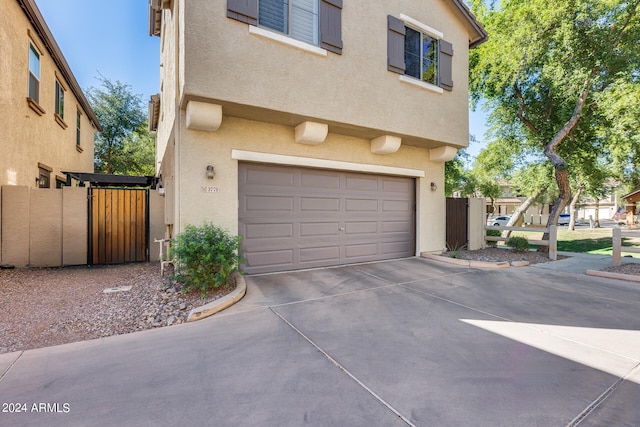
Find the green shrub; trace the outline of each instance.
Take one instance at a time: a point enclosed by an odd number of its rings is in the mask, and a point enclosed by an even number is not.
[[[171,250],[171,254],[174,260],[175,270],[170,278],[183,285],[183,292],[199,289],[203,299],[209,289],[227,286],[232,273],[237,270],[241,261],[238,255],[241,237],[232,235],[228,231],[208,223],[198,227],[189,225],[174,240]]]
[[[508,239],[506,243],[507,246],[511,247],[514,251],[519,252],[524,252],[528,251],[529,247],[529,243],[526,237],[515,236]]]
[[[487,236],[499,237],[501,236],[501,232],[498,230],[487,230],[486,233]],[[486,245],[489,247],[497,247],[497,241],[486,241]]]

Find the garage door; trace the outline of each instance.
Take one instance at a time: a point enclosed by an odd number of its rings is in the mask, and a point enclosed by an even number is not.
[[[405,257],[415,255],[415,180],[410,178],[321,170],[296,167],[239,163],[239,233],[243,238],[243,255],[246,261],[242,269],[247,273],[259,273],[290,270]]]

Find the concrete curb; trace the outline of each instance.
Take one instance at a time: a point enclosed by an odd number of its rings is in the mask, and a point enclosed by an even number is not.
[[[422,259],[423,258],[429,259],[440,262],[462,266],[477,268],[492,268],[496,269],[498,268],[521,267],[530,265],[528,261],[512,261],[511,263],[504,261],[497,262],[479,261],[451,258],[444,256],[426,253],[421,254]]]
[[[229,307],[243,298],[246,293],[246,283],[243,276],[236,272],[234,276],[236,280],[236,289],[230,293],[221,298],[199,307],[192,309],[188,315],[187,322],[190,322],[202,319],[208,317]]]
[[[620,273],[616,273],[596,270],[587,270],[586,273],[588,275],[615,279],[636,282],[640,282],[640,276]]]

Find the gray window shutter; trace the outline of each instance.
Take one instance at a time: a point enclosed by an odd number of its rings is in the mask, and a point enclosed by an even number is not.
[[[452,44],[444,40],[439,40],[438,43],[439,48],[438,67],[438,78],[439,86],[446,90],[451,91],[453,87],[452,74],[452,63],[453,49]]]
[[[258,0],[227,0],[227,17],[237,20],[241,22],[253,25],[257,25],[258,21]]]
[[[343,0],[321,0],[320,5],[320,27],[321,47],[337,54],[342,54],[343,44],[341,34],[341,15],[343,3]]]
[[[405,26],[403,21],[388,14],[388,70],[400,74],[405,74],[404,50]]]

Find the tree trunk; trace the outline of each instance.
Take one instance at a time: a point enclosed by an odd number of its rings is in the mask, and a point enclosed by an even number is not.
[[[544,153],[549,159],[554,166],[556,182],[559,190],[559,195],[551,209],[547,223],[547,228],[557,224],[560,214],[571,198],[571,190],[569,180],[568,168],[565,160],[556,152],[554,147],[549,145],[545,148]],[[540,246],[537,251],[547,253],[548,251],[548,246]],[[549,236],[549,232],[545,232],[541,240],[548,240]]]
[[[579,199],[583,190],[584,189],[581,185],[578,189],[577,193],[573,196],[570,205],[570,219],[568,227],[569,230],[574,231],[575,229],[575,216],[576,206]]]
[[[597,196],[595,199],[595,204],[594,223],[594,228],[600,228],[599,217],[599,199]]]
[[[539,191],[535,196],[529,197],[520,205],[512,215],[511,218],[507,224],[507,226],[513,226],[519,223],[520,219],[522,216],[536,200],[540,198],[545,191],[546,193],[547,187]],[[511,230],[504,230],[501,236],[505,238],[509,238],[510,236]]]

